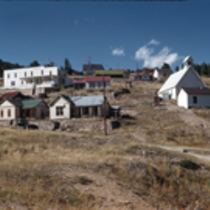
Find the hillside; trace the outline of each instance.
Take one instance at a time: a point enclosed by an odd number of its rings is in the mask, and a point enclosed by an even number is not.
[[[122,109],[122,115],[118,120],[120,127],[112,130],[110,124],[115,119],[108,119],[108,136],[103,135],[103,119],[97,118],[69,119],[69,129],[53,131],[24,130],[16,128],[0,128],[0,209],[16,209],[20,210],[31,209],[49,209],[54,210],[67,209],[145,209],[149,210],[174,208],[185,209],[193,209],[197,206],[201,209],[210,209],[210,166],[208,160],[210,153],[209,131],[210,125],[210,110],[205,108],[187,110],[178,107],[172,102],[164,101],[158,106],[153,106],[153,97],[155,92],[163,84],[156,82],[133,82],[133,86],[130,91],[125,91],[125,81],[115,80],[112,84],[112,88],[106,90],[108,100],[111,105],[120,105]],[[77,95],[101,94],[103,90],[84,90],[76,91],[70,88],[62,90],[62,93]],[[59,93],[51,93],[49,101]]]

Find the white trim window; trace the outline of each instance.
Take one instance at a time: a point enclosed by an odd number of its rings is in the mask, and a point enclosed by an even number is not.
[[[11,81],[11,86],[15,86],[15,81]]]
[[[56,116],[62,116],[63,114],[63,107],[56,107]]]

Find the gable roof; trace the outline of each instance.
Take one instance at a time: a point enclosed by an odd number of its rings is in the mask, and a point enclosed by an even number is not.
[[[206,87],[183,87],[182,89],[189,95],[210,95],[210,89]]]
[[[6,98],[2,100],[0,104],[4,103],[2,102],[8,101],[17,107],[22,107],[22,104],[20,100],[14,100]]]
[[[83,64],[83,71],[92,71],[98,69],[102,69],[103,71],[104,68],[102,64]]]
[[[105,77],[101,76],[86,76],[85,78],[85,82],[101,82],[106,81],[104,82],[109,81],[111,80],[111,77],[109,76],[103,76]]]
[[[104,96],[102,95],[97,95],[93,96],[79,96],[71,97],[72,102],[73,102],[76,107],[81,107],[96,106],[102,105],[104,101]]]
[[[178,85],[178,84],[188,71],[192,71],[202,83],[206,86],[204,82],[203,82],[199,76],[194,70],[191,66],[185,66],[184,68],[179,71],[174,73],[169,76],[169,77],[163,85],[158,92],[159,93],[160,93],[169,89],[173,88]]]
[[[16,96],[18,94],[23,94],[21,92],[17,91],[15,92],[8,92],[2,95],[1,94],[1,98],[8,98]]]
[[[27,109],[36,107],[41,101],[42,103],[42,100],[40,99],[32,99],[28,100],[21,100],[22,106],[23,109]]]
[[[153,74],[151,73],[147,73],[146,71],[142,71],[142,72],[135,73],[134,76],[138,76],[137,77],[139,76],[146,75],[153,77]]]
[[[24,109],[28,109],[36,107],[41,101],[42,103],[42,99],[31,99],[27,100],[29,99],[21,100],[15,100],[7,98],[4,98],[0,103],[1,104],[6,101],[8,101],[17,107],[20,107]]]
[[[71,106],[80,107],[84,107],[95,106],[99,106],[103,104],[104,100],[104,96],[102,95],[86,96],[77,96],[69,97],[65,95],[60,95],[54,99],[49,105],[51,106],[55,104],[58,100],[58,99],[62,97],[64,99],[69,103],[73,105]]]
[[[118,75],[121,76],[119,75],[123,76],[125,71],[124,70],[120,70],[116,69],[117,70],[94,70],[95,75],[110,75],[110,76],[114,75]]]

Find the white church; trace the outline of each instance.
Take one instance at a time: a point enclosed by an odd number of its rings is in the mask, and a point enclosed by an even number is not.
[[[177,100],[177,105],[185,108],[196,107],[210,107],[210,90],[208,87],[195,70],[194,71],[193,64],[193,60],[191,56],[187,56],[184,60],[183,63],[185,64],[183,68],[177,72],[172,74],[166,81],[163,85],[158,92],[158,96],[161,98],[168,99],[172,99]]]

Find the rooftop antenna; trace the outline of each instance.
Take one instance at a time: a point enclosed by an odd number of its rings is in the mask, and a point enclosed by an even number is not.
[[[90,62],[91,58],[89,54],[88,59],[88,64],[91,64],[91,60]]]

